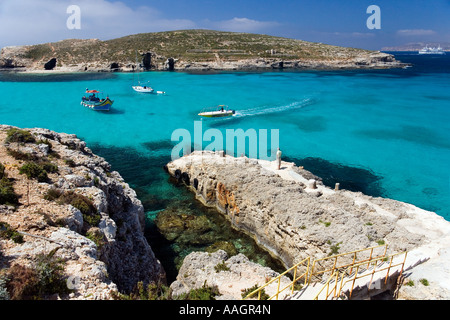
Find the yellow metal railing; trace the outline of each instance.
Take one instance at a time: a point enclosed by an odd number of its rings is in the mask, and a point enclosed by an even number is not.
[[[328,299],[333,291],[334,292],[333,297],[335,297],[339,295],[339,293],[337,291],[337,286],[339,275],[339,273],[336,269],[330,276],[326,282],[313,299],[314,300],[318,300],[320,295],[325,288],[326,288],[325,300],[329,300]],[[330,284],[334,279],[335,283],[333,286],[330,291]]]
[[[354,287],[356,280],[359,279],[370,276],[369,287],[372,282],[374,275],[381,272],[386,271],[386,274],[384,278],[384,283],[386,284],[390,274],[391,269],[396,267],[401,266],[399,273],[400,277],[403,272],[405,262],[407,255],[407,251],[391,255],[385,258],[377,258],[369,263],[374,265],[372,271],[363,272],[359,273],[361,267],[362,267],[366,264],[364,263],[359,264],[347,269],[347,272],[342,273],[341,282],[339,289],[340,293],[344,287],[347,283],[351,282],[351,286],[349,292],[349,297],[351,297]],[[402,261],[394,263],[394,258],[403,255],[405,256]],[[388,265],[384,267],[380,267],[379,264],[382,262],[386,262],[389,261]],[[350,272],[350,276],[346,278],[347,273]],[[355,271],[352,270],[354,267]]]
[[[335,270],[341,270],[345,268],[350,267],[356,264],[367,262],[369,262],[375,259],[385,257],[387,252],[387,244],[385,245],[376,246],[368,248],[331,256],[319,259],[314,260],[309,278],[309,283],[313,277],[327,272],[334,273]],[[329,268],[316,271],[316,265],[327,260],[334,260],[332,265],[333,266]],[[341,258],[348,257],[349,255],[353,261],[351,263],[345,262],[342,265],[338,264],[338,259]],[[366,252],[370,253],[367,258],[363,258],[362,260],[358,260],[358,254],[362,253]],[[382,249],[382,255],[374,255],[374,252],[378,249]]]
[[[274,297],[278,301],[279,294],[291,286],[291,294],[293,294],[295,288],[295,284],[304,277],[304,286],[308,281],[309,270],[310,264],[310,258],[308,257],[303,260],[287,270],[278,276],[272,279],[259,288],[251,292],[246,296],[242,299],[244,300],[248,299],[252,297],[258,293],[257,299],[261,301],[262,294],[269,285],[277,281],[278,281],[276,293],[268,298],[268,300],[272,300]],[[287,285],[280,289],[282,278],[287,274],[293,272],[293,277],[291,282]],[[306,271],[297,276],[299,267],[306,266]]]

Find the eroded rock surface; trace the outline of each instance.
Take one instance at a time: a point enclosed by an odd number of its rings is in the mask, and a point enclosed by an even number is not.
[[[441,292],[439,297],[450,297],[450,273],[445,267],[448,263],[446,249],[450,240],[450,223],[434,213],[420,209],[412,205],[389,199],[371,197],[361,193],[342,190],[335,191],[325,186],[309,172],[290,163],[283,162],[281,170],[277,170],[274,162],[253,159],[225,156],[220,152],[210,152],[204,151],[194,153],[171,162],[166,167],[170,174],[186,184],[205,205],[215,207],[229,218],[230,222],[236,227],[254,237],[259,244],[280,258],[289,267],[305,258],[318,259],[333,254],[343,253],[375,246],[384,243],[388,244],[388,252],[393,253],[408,250],[407,265],[411,266],[419,261],[428,260],[412,269],[421,271],[407,273],[408,277],[420,276],[427,279],[432,287]],[[413,299],[414,295],[410,291],[404,298]],[[439,273],[435,272],[436,266],[441,266]]]
[[[7,142],[7,134],[13,127],[1,125],[0,130],[0,162],[4,166],[7,177],[13,181],[13,189],[20,199],[15,206],[5,204],[0,206],[0,221],[8,224],[13,229],[23,234],[24,243],[16,243],[10,239],[0,238],[0,266],[4,271],[15,264],[30,265],[39,253],[47,254],[56,248],[55,257],[63,259],[65,277],[74,283],[75,290],[68,296],[60,296],[61,299],[109,299],[112,291],[130,292],[140,280],[144,283],[165,281],[165,274],[163,268],[155,256],[144,235],[144,209],[134,190],[124,181],[118,172],[112,171],[110,165],[102,158],[93,154],[83,141],[79,140],[76,136],[38,128],[22,130],[31,134],[32,141]],[[52,171],[47,173],[47,178],[40,181],[20,173],[22,166],[30,162],[40,165],[45,163]]]

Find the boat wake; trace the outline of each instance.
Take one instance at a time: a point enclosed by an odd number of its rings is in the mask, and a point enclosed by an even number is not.
[[[290,104],[278,106],[264,106],[248,109],[240,110],[236,110],[234,117],[218,118],[214,119],[215,122],[221,122],[233,120],[241,119],[245,117],[250,117],[266,115],[270,114],[283,112],[290,111],[302,108],[311,105],[316,101],[312,98],[307,98],[303,100],[290,103]]]

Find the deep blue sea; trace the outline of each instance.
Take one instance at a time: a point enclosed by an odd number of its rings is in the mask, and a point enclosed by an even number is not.
[[[136,190],[148,213],[149,227],[158,212],[171,206],[208,214],[184,188],[171,182],[162,168],[169,160],[174,143],[170,140],[175,129],[186,129],[194,135],[194,122],[199,120],[198,112],[207,107],[224,104],[236,110],[238,116],[230,120],[202,121],[203,131],[213,127],[224,133],[228,129],[256,129],[279,130],[279,141],[285,160],[293,161],[323,178],[325,183],[333,187],[336,181],[344,188],[407,202],[436,213],[450,221],[450,173],[448,167],[450,160],[450,56],[421,56],[410,53],[395,53],[398,60],[412,64],[410,68],[386,70],[294,72],[290,71],[193,73],[171,72],[149,72],[140,74],[155,89],[167,94],[137,94],[131,88],[136,75],[124,73],[95,73],[30,75],[13,73],[0,73],[0,123],[24,127],[43,127],[60,132],[73,133],[84,139],[93,151],[107,159]],[[98,113],[79,105],[86,88],[100,90],[114,100],[113,109],[108,113]],[[184,256],[196,246],[184,247],[167,241],[164,245],[167,250],[158,252],[167,261],[178,255]],[[239,233],[233,240],[236,247],[244,249]],[[222,238],[231,237],[232,231],[226,231]]]

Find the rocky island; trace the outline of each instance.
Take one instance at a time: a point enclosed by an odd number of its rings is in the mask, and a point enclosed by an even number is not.
[[[308,70],[333,69],[377,69],[402,67],[406,65],[396,60],[393,55],[375,51],[341,47],[286,38],[255,34],[206,30],[181,30],[177,31],[138,34],[110,40],[103,41],[96,39],[68,39],[57,42],[24,46],[3,47],[0,54],[0,69],[34,72],[56,71],[63,72],[85,72],[136,71],[139,65],[145,70],[209,71],[214,70],[262,70],[285,69]]]
[[[196,194],[197,199],[207,206],[215,207],[227,217],[233,226],[255,238],[258,243],[283,261],[287,267],[308,257],[321,258],[331,255],[348,252],[387,243],[389,252],[408,251],[405,265],[408,285],[401,286],[398,299],[450,299],[450,271],[448,267],[450,235],[450,223],[434,213],[426,211],[409,204],[393,200],[368,196],[361,193],[329,188],[322,183],[320,178],[293,163],[282,162],[281,170],[277,170],[275,162],[240,157],[236,158],[226,155],[222,152],[196,151],[191,154],[170,162],[165,169]],[[202,261],[201,265],[208,266],[207,259],[199,253],[187,257],[174,286],[176,290],[187,290],[205,280],[211,281],[206,272],[199,271],[198,260]],[[222,279],[222,288],[233,286]],[[231,259],[226,263],[232,267],[236,263]]]

